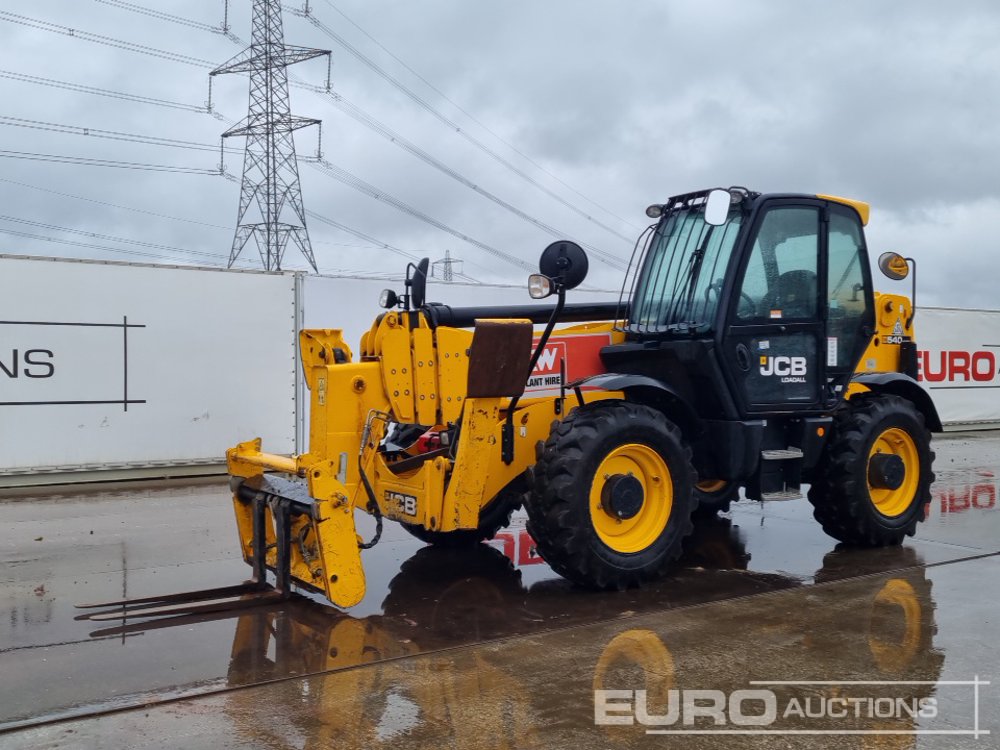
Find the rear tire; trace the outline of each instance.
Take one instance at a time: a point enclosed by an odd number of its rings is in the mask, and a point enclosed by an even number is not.
[[[462,529],[444,532],[427,529],[420,525],[399,522],[401,526],[412,535],[425,543],[440,547],[451,548],[467,547],[493,539],[500,530],[509,526],[513,512],[522,506],[524,498],[524,479],[520,476],[500,492],[481,512],[478,526],[474,529]]]
[[[866,394],[851,399],[835,412],[831,435],[822,461],[815,474],[807,497],[814,507],[814,516],[827,534],[849,545],[875,547],[899,544],[907,536],[913,536],[918,523],[924,520],[934,475],[930,469],[935,455],[930,448],[930,432],[925,428],[923,416],[910,401],[897,396]],[[895,456],[894,461],[903,465],[902,480],[897,488],[879,487],[880,480],[871,481],[872,459],[878,454]]]
[[[534,468],[531,493],[527,497],[528,529],[536,543],[538,552],[556,572],[576,584],[599,589],[624,589],[661,576],[682,553],[682,543],[692,530],[694,472],[690,448],[683,443],[680,430],[660,412],[643,405],[621,401],[601,401],[576,408],[564,421],[555,423]]]
[[[695,515],[699,517],[708,517],[729,511],[732,503],[739,500],[739,485],[734,482],[728,482],[724,480],[708,480],[697,483],[694,487],[693,493],[696,503]]]

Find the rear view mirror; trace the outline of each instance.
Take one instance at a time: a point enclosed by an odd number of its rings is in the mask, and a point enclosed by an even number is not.
[[[724,225],[727,220],[731,203],[731,197],[729,191],[722,189],[715,189],[710,192],[706,200],[705,206],[704,219],[707,224],[714,226]]]
[[[566,240],[552,242],[543,252],[539,262],[540,273],[568,290],[575,288],[586,278],[589,264],[585,251],[576,243]]]
[[[409,293],[408,298],[413,310],[420,309],[424,304],[426,300],[426,295],[427,279],[429,264],[429,258],[424,258],[419,261],[417,265],[409,264],[413,271],[411,277],[409,266],[406,283]]]
[[[909,274],[909,265],[906,259],[898,253],[892,252],[886,252],[881,254],[878,260],[878,266],[882,273],[888,278],[892,280],[904,280]]]

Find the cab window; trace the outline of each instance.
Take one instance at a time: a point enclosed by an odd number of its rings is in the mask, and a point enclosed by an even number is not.
[[[780,319],[816,319],[818,298],[817,280],[820,216],[818,208],[806,207],[779,206],[768,210],[763,219],[744,273],[735,317],[744,322]]]
[[[859,348],[867,345],[867,339],[862,330],[871,315],[865,290],[866,272],[863,248],[862,232],[858,218],[848,211],[833,208],[830,215],[828,245],[827,303],[828,307],[828,367],[842,370],[851,368],[860,354]]]

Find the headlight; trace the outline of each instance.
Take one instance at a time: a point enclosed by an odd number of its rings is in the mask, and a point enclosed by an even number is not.
[[[390,309],[396,306],[399,302],[397,294],[391,289],[384,289],[381,293],[379,299],[379,306],[385,309]]]
[[[544,299],[552,294],[552,282],[550,278],[541,274],[533,274],[529,276],[528,283],[529,296],[533,299]]]

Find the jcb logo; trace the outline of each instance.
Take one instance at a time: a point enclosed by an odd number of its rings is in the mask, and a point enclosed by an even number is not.
[[[807,372],[807,358],[799,356],[795,357],[781,356],[770,357],[766,356],[760,356],[760,373],[765,376],[805,376]]]
[[[417,500],[415,496],[405,494],[391,491],[386,491],[385,496],[387,503],[396,503],[401,514],[409,516],[416,516],[416,508]]]

